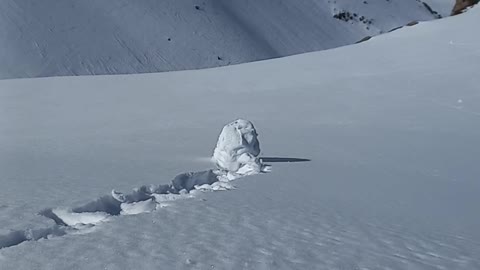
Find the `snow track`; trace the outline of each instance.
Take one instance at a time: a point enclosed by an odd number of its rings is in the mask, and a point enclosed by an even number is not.
[[[0,236],[0,249],[15,246],[20,244],[26,241],[37,241],[41,239],[46,239],[57,236],[62,236],[67,234],[68,227],[63,227],[56,225],[49,228],[37,229],[30,229],[24,230],[14,231],[6,235]]]
[[[38,214],[54,221],[55,225],[46,228],[38,229],[17,230],[0,237],[0,248],[12,247],[27,241],[34,241],[74,233],[82,233],[90,231],[98,224],[109,221],[112,217],[122,215],[134,215],[154,211],[167,205],[166,202],[193,197],[196,191],[212,191],[227,190],[235,188],[228,182],[241,177],[270,171],[270,166],[263,163],[261,158],[257,158],[260,152],[259,143],[257,139],[257,132],[251,122],[247,120],[237,119],[224,127],[219,137],[212,160],[217,164],[217,168],[203,171],[181,173],[172,180],[170,184],[142,186],[134,189],[130,194],[125,194],[112,190],[111,194],[103,196],[81,206],[69,209],[65,208],[48,208],[43,210]],[[270,157],[265,160],[275,160]],[[218,166],[220,164],[229,166]]]
[[[204,191],[221,191],[234,189],[234,187],[229,181],[245,175],[227,173],[217,170],[209,170],[205,171],[179,174],[171,181],[171,184],[143,186],[134,189],[132,193],[125,194],[112,190],[112,194],[103,196],[84,205],[70,209],[62,208],[48,208],[38,214],[52,220],[55,224],[51,227],[34,229],[19,230],[13,231],[5,235],[0,236],[0,249],[15,246],[27,241],[35,241],[72,234],[86,233],[92,231],[96,225],[109,221],[115,216],[140,214],[154,211],[167,206],[169,202],[181,199],[192,198],[196,193]],[[264,164],[262,172],[269,172],[269,166]]]

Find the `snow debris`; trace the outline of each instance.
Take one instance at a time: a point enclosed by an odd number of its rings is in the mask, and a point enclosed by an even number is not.
[[[261,162],[257,157],[260,153],[260,146],[257,137],[258,135],[256,130],[252,123],[248,120],[238,119],[224,126],[219,136],[216,147],[213,154],[212,160],[216,165],[220,169],[230,173],[237,173],[247,175],[252,173],[261,171]]]

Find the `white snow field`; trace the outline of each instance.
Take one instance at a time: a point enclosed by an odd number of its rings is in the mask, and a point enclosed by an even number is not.
[[[435,4],[430,3],[431,11],[419,0],[305,0],[299,1],[283,0],[137,0],[102,1],[93,0],[1,0],[0,6],[0,79],[73,75],[137,73],[180,70],[222,66],[331,48],[353,43],[367,36],[372,36],[406,24],[415,20],[431,20],[438,17]],[[436,0],[442,3],[449,0]]]
[[[480,269],[480,181],[480,76],[480,37],[472,26],[480,24],[480,11],[477,7],[462,15],[403,28],[356,45],[279,59],[205,70],[137,75],[44,78],[0,81],[0,269],[466,269]],[[231,181],[211,181],[211,155],[223,126],[238,118],[250,120],[256,128],[261,147],[260,159],[271,166],[271,172],[248,176]],[[173,182],[191,186],[188,172],[199,172],[206,182],[189,192],[168,193],[161,189]]]

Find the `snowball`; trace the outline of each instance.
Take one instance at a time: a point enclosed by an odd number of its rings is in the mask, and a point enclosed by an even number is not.
[[[248,164],[251,166],[256,165],[260,168],[260,161],[256,158],[260,153],[260,149],[259,142],[257,138],[257,133],[252,123],[248,120],[238,119],[224,126],[219,136],[216,147],[214,151],[212,161],[221,169],[230,172],[238,172],[240,168]]]

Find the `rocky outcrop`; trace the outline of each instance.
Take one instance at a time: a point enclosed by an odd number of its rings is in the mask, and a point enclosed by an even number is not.
[[[456,2],[452,10],[451,16],[456,15],[463,13],[463,11],[467,8],[476,4],[480,1],[478,0],[456,0]]]

